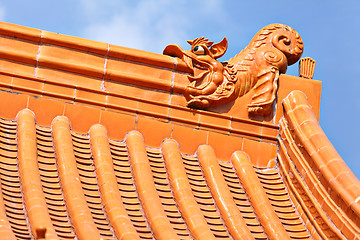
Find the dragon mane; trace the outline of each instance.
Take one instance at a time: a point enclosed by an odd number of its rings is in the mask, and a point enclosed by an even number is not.
[[[271,24],[261,29],[253,38],[250,42],[248,46],[239,53],[225,63],[225,70],[229,80],[234,82],[238,79],[241,80],[237,82],[238,87],[238,96],[242,96],[250,90],[256,84],[257,80],[255,77],[248,74],[249,70],[253,63],[257,50],[264,46],[271,46],[283,52],[288,61],[288,65],[295,63],[301,56],[303,49],[303,42],[299,34],[289,26],[282,24]],[[284,51],[282,44],[293,45],[291,52]],[[279,44],[275,44],[275,38],[281,38],[283,41]]]

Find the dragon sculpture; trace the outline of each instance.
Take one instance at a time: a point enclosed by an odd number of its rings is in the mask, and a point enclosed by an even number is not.
[[[286,72],[287,66],[293,64],[299,60],[303,51],[303,43],[301,38],[297,32],[288,26],[281,24],[271,24],[261,29],[253,38],[247,47],[234,57],[227,61],[222,63],[215,59],[224,55],[227,49],[227,38],[216,44],[203,37],[187,42],[191,45],[191,51],[183,50],[179,45],[169,45],[164,49],[164,54],[180,58],[186,63],[187,67],[193,71],[193,75],[188,77],[190,84],[185,88],[184,95],[187,100],[188,107],[200,109],[205,109],[232,101],[246,94],[252,89],[254,89],[248,108],[249,114],[263,115],[267,115],[271,113],[276,96],[279,74]]]

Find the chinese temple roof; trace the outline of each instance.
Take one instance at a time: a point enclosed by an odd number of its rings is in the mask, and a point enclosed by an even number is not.
[[[48,32],[7,23],[0,23],[0,132],[0,239],[226,239],[360,239],[360,183],[328,140],[318,123],[320,103],[321,84],[305,73],[310,69],[301,70],[301,78],[280,73],[271,114],[250,115],[246,107],[255,104],[256,87],[238,98],[201,109],[189,108],[191,101],[203,104],[203,98],[186,95],[190,78],[196,77],[197,72],[181,56],[188,53],[173,45],[165,50],[171,54],[161,55]],[[215,43],[212,51],[215,56],[220,45]],[[204,38],[190,42],[204,43]]]

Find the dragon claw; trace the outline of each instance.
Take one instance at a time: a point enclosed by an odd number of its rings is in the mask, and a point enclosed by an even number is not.
[[[210,106],[210,102],[208,100],[204,99],[193,99],[189,101],[187,105],[188,107],[198,109],[202,109],[202,110],[206,109]]]

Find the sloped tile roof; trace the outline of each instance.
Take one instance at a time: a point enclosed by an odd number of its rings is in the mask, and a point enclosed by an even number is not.
[[[279,79],[278,100],[272,117],[251,119],[243,109],[246,99],[237,99],[231,109],[227,107],[205,111],[189,109],[179,93],[186,85],[188,72],[185,64],[175,58],[4,23],[0,23],[0,157],[0,239],[219,239],[360,239],[360,183],[335,150],[318,124],[321,82],[282,74]]]
[[[8,234],[14,238],[47,237],[72,238],[76,236],[81,239],[120,238],[129,239],[144,238],[170,239],[177,238],[226,238],[230,237],[243,239],[252,238],[261,239],[272,238],[283,239],[293,237],[304,239],[310,237],[309,233],[291,201],[287,193],[278,169],[253,168],[247,156],[242,152],[236,152],[230,162],[217,162],[214,150],[208,145],[201,145],[195,156],[181,154],[178,144],[172,139],[165,140],[160,148],[150,148],[145,146],[141,133],[133,130],[127,134],[125,141],[108,140],[106,129],[103,125],[94,125],[86,135],[72,132],[67,118],[63,116],[56,117],[53,121],[51,128],[36,126],[34,113],[27,109],[19,112],[16,121],[1,120],[0,126],[2,155],[0,162],[2,203],[0,207],[3,224],[0,231]]]

